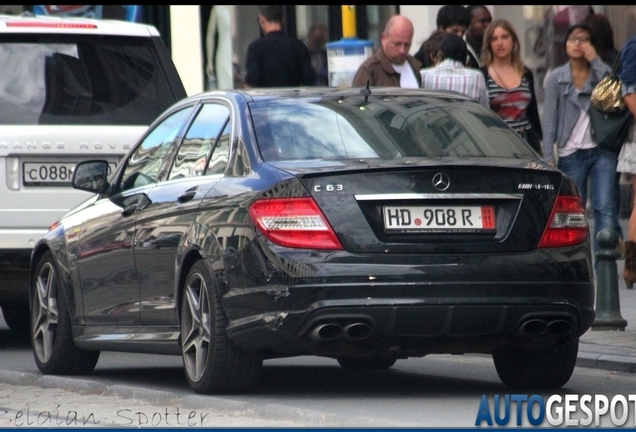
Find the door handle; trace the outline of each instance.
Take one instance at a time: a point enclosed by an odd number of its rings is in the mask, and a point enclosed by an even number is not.
[[[186,191],[180,195],[176,200],[180,203],[184,203],[189,201],[193,199],[197,192],[197,188],[195,188]]]

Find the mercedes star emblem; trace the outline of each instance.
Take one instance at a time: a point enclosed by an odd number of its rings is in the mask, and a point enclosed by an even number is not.
[[[448,175],[440,172],[436,174],[433,178],[432,183],[435,188],[440,191],[444,191],[448,189],[450,185],[450,179]]]

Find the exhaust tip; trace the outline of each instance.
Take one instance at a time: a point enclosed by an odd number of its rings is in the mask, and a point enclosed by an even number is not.
[[[309,338],[315,341],[328,341],[335,340],[343,336],[343,328],[339,325],[335,323],[326,323],[316,326],[309,334]]]
[[[360,340],[368,338],[372,334],[372,329],[370,325],[366,323],[362,322],[357,322],[345,326],[344,331],[344,335],[346,339],[353,340]]]
[[[549,333],[558,336],[564,336],[568,335],[572,333],[574,329],[572,323],[566,320],[553,320],[548,325],[548,329]]]
[[[531,336],[540,336],[546,333],[548,329],[548,325],[545,321],[538,319],[532,319],[525,322],[521,325],[521,331],[525,334]]]

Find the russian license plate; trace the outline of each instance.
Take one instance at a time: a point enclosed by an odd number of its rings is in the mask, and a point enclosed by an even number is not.
[[[494,206],[385,206],[383,210],[385,230],[402,230],[422,232],[433,231],[479,231],[495,229],[495,213]]]
[[[23,184],[26,186],[70,186],[71,184],[73,170],[76,162],[39,163],[37,162],[25,162],[23,165]],[[109,175],[115,168],[117,163],[109,162]]]

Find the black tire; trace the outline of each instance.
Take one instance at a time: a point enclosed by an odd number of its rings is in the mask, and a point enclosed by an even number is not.
[[[29,331],[30,325],[30,317],[28,304],[14,304],[6,304],[2,306],[2,311],[4,319],[7,325],[11,330],[21,332]]]
[[[198,261],[193,266],[188,275],[182,297],[180,325],[181,329],[181,342],[185,373],[189,384],[196,393],[207,394],[238,393],[249,389],[258,381],[263,360],[259,353],[245,353],[233,345],[227,337],[226,330],[228,322],[213,280],[202,261]]]
[[[391,368],[397,362],[397,356],[394,354],[377,354],[372,356],[358,357],[338,357],[337,360],[342,368],[354,370],[383,370]]]
[[[576,364],[579,342],[579,338],[572,338],[566,343],[556,344],[548,349],[537,351],[528,351],[517,348],[509,347],[501,349],[493,353],[493,360],[498,374],[502,382],[507,386],[513,388],[525,388],[548,389],[560,388],[568,382],[572,374]]]
[[[67,297],[60,281],[57,266],[51,253],[47,252],[41,258],[36,268],[36,272],[31,288],[31,343],[36,364],[39,370],[45,374],[64,375],[76,375],[89,373],[94,370],[100,355],[99,351],[82,350],[75,346],[72,335],[72,329]]]

